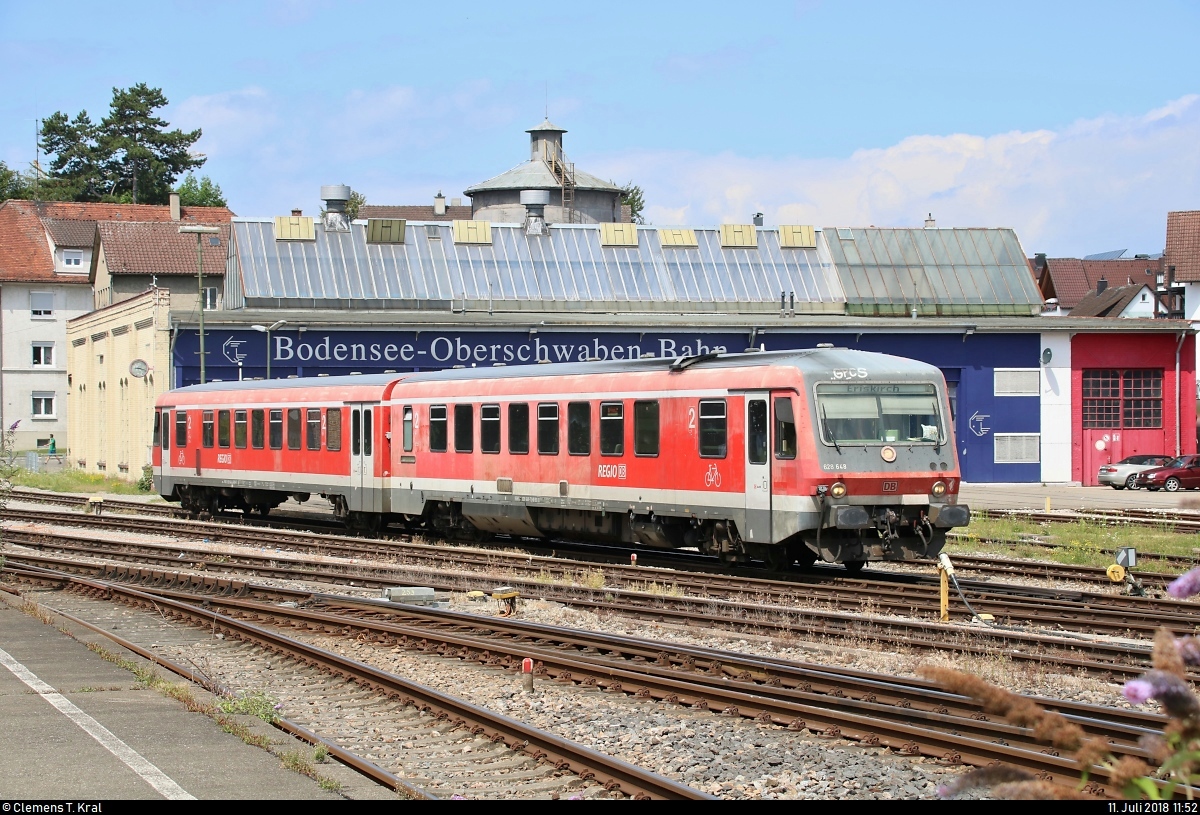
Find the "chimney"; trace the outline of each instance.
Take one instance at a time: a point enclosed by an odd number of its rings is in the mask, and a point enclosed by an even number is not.
[[[434,214],[437,216],[445,216],[446,212],[446,200],[441,191],[434,197]]]
[[[450,207],[462,207],[462,198],[451,198],[450,201]]]
[[[302,216],[302,209],[298,208],[293,208],[291,211],[291,215],[294,217],[298,217]]]
[[[320,193],[321,199],[327,204],[322,217],[323,226],[327,232],[348,232],[350,228],[350,222],[346,207],[351,195],[351,187],[343,185],[322,185]]]
[[[1108,284],[1105,278],[1101,277],[1097,283],[1096,288],[1096,293],[1099,294],[1103,293],[1107,288]]]
[[[764,226],[764,217],[762,212],[756,212],[753,216],[752,220],[755,226]]]
[[[521,190],[520,195],[520,202],[526,208],[525,230],[527,235],[547,235],[548,231],[545,220],[545,207],[549,204],[550,194],[548,190]]]
[[[170,217],[172,221],[177,221],[181,220],[180,194],[172,191],[169,196]]]
[[[928,229],[932,229],[937,228],[936,221],[933,217],[931,211],[924,223],[924,228]]]

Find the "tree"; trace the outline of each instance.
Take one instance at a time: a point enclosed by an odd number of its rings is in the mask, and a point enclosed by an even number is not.
[[[624,206],[629,206],[631,210],[631,221],[636,224],[646,224],[643,214],[645,204],[643,191],[640,187],[630,182],[621,188],[621,196],[620,203]]]
[[[178,129],[168,131],[169,123],[154,113],[168,103],[161,90],[140,83],[128,89],[114,88],[109,114],[96,125],[84,110],[72,120],[59,111],[42,122],[40,145],[50,158],[46,197],[64,197],[81,201],[105,200],[165,204],[178,176],[204,164],[205,158],[188,152],[202,134],[200,128],[186,133]]]
[[[8,167],[4,162],[0,160],[0,201],[11,199],[22,199],[32,197],[26,183],[25,177],[20,173]]]
[[[356,191],[352,191],[346,206],[346,211],[350,220],[356,220],[359,216],[360,208],[367,203],[365,195]]]
[[[184,180],[175,191],[180,195],[180,203],[185,206],[226,207],[227,202],[219,185],[212,181],[208,175],[204,176],[198,181],[193,173],[188,173]]]

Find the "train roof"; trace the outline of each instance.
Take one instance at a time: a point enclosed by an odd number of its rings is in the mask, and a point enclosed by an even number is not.
[[[622,373],[642,373],[667,370],[738,368],[769,366],[794,367],[806,374],[825,374],[835,369],[865,367],[874,375],[911,376],[929,375],[939,370],[933,365],[902,357],[844,348],[816,348],[800,350],[767,351],[672,358],[648,358],[632,360],[529,364],[486,368],[453,368],[436,371],[267,380],[216,382],[176,389],[170,393],[333,387],[383,388],[394,382],[415,383]]]

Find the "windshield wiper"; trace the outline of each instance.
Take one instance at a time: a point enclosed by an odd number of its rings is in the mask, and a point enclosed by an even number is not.
[[[835,435],[829,425],[826,413],[825,407],[822,403],[821,410],[824,428],[828,433],[829,438],[833,443],[839,455],[842,454]]]

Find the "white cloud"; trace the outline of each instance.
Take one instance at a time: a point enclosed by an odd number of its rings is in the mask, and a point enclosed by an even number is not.
[[[256,145],[278,125],[279,118],[275,111],[275,102],[266,91],[258,87],[249,87],[244,89],[188,98],[171,107],[170,116],[171,126],[186,130],[201,128],[203,133],[195,148],[211,157],[237,155]]]
[[[755,211],[765,212],[768,222],[892,226],[919,225],[930,211],[941,226],[1012,226],[1028,251],[1072,256],[1125,247],[1137,252],[1162,250],[1167,210],[1200,208],[1200,96],[1189,95],[1140,116],[1107,116],[1078,121],[1059,131],[1012,132],[988,136],[957,134],[945,136],[915,135],[884,149],[859,150],[844,159],[749,158],[730,153],[707,155],[678,151],[638,151],[589,159],[584,166],[604,177],[635,180],[646,192],[648,219],[659,224],[745,222]]]

